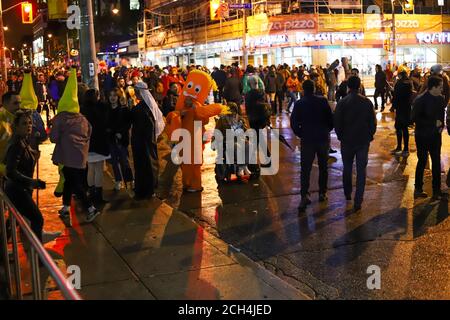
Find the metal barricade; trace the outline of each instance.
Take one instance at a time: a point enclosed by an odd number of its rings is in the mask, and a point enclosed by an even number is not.
[[[14,206],[4,192],[0,189],[0,221],[1,241],[0,245],[2,249],[6,280],[8,293],[11,298],[13,294],[13,283],[8,251],[8,242],[5,212],[8,211],[11,224],[12,236],[12,249],[14,261],[14,273],[15,291],[16,299],[21,300],[23,299],[21,284],[20,264],[19,257],[17,233],[17,225],[30,243],[30,259],[33,296],[35,300],[42,300],[42,288],[40,280],[39,261],[41,261],[43,265],[47,270],[66,300],[81,300],[80,296],[74,288],[66,282],[66,278],[33,232],[28,224]]]

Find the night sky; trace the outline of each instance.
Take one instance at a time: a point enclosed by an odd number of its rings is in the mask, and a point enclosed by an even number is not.
[[[5,32],[5,41],[8,48],[16,47],[16,48],[22,45],[24,36],[32,36],[32,25],[28,25],[22,24],[21,19],[21,6],[17,6],[17,7],[3,15],[3,22],[5,26],[8,26],[9,30]],[[2,0],[3,9],[7,9],[13,5],[22,2],[19,0]],[[29,1],[31,2],[35,5],[35,1]]]

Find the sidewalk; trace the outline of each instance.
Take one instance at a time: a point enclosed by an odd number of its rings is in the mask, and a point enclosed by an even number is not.
[[[308,299],[302,293],[218,238],[209,233],[184,214],[156,198],[146,201],[134,202],[124,189],[118,193],[107,191],[104,197],[111,201],[103,207],[102,214],[91,224],[84,224],[84,213],[72,210],[72,228],[66,228],[57,216],[57,211],[61,200],[53,196],[53,189],[57,181],[56,168],[51,163],[50,159],[53,148],[51,144],[41,145],[40,176],[48,182],[48,188],[40,193],[40,206],[45,218],[45,229],[52,231],[64,231],[61,237],[45,246],[64,273],[69,265],[78,265],[81,270],[81,296],[85,299]],[[50,280],[47,284],[49,290],[48,299],[61,299],[60,295]],[[24,291],[28,293],[30,287],[29,270],[24,270]],[[105,174],[105,181],[109,183],[107,190],[112,190],[112,180]],[[46,278],[45,271],[41,271],[44,283]]]

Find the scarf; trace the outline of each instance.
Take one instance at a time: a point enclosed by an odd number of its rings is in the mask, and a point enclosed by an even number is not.
[[[148,89],[148,88],[147,84],[141,81],[142,82],[139,82],[134,86],[135,90],[138,90],[143,99],[145,103],[149,108],[155,120],[155,133],[157,139],[162,132],[163,132],[165,125],[163,115],[156,102]]]

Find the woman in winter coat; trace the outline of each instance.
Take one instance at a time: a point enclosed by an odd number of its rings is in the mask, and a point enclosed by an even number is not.
[[[276,116],[276,104],[275,97],[277,90],[277,75],[275,71],[275,67],[271,66],[270,70],[266,76],[264,80],[266,96],[268,103],[271,105],[272,109],[272,114]]]
[[[127,105],[127,102],[125,98],[120,98],[117,91],[114,90],[110,92],[108,97],[110,118],[110,142],[111,160],[115,181],[114,191],[120,191],[123,181],[129,190],[133,190],[133,174],[130,166],[128,149],[129,143],[129,133],[131,126],[130,110]]]
[[[392,106],[396,113],[395,122],[395,126],[397,138],[397,148],[391,152],[392,154],[405,156],[409,155],[409,134],[408,127],[411,123],[411,110],[413,94],[413,83],[408,77],[406,71],[403,71],[398,74],[399,78],[395,85]],[[402,139],[403,137],[404,146],[402,151]]]
[[[225,85],[223,91],[223,95],[226,101],[229,102],[233,102],[240,106],[242,102],[242,89],[243,89],[241,81],[239,75],[239,70],[233,68],[227,78],[225,82]]]
[[[92,133],[90,139],[88,158],[88,173],[87,180],[89,189],[89,193],[92,200],[99,203],[104,202],[103,197],[103,173],[105,160],[110,159],[109,137],[110,129],[108,106],[99,101],[98,91],[94,89],[91,89],[86,92],[84,102],[84,112],[87,119],[92,127]]]
[[[61,233],[53,233],[43,232],[44,219],[41,212],[33,199],[32,195],[34,189],[45,189],[47,184],[43,181],[38,179],[33,179],[34,168],[40,154],[29,145],[28,138],[32,132],[32,123],[31,112],[22,110],[16,112],[13,124],[13,135],[9,143],[5,159],[6,169],[7,174],[4,188],[5,192],[19,212],[30,221],[31,228],[39,240],[44,243],[55,239]]]

